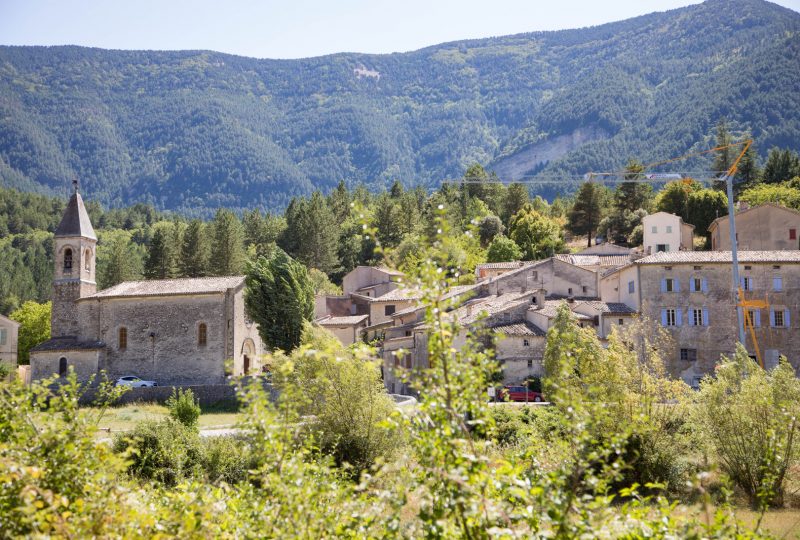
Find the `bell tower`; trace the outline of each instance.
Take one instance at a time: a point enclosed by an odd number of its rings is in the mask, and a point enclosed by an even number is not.
[[[74,190],[61,221],[55,232],[54,239],[54,257],[55,263],[52,304],[51,337],[80,336],[80,327],[79,312],[76,305],[78,299],[91,295],[96,292],[95,269],[97,239],[84,204],[78,189],[78,181],[73,181]]]

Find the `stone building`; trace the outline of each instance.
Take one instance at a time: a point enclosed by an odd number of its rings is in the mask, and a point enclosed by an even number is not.
[[[4,364],[12,371],[16,369],[18,360],[18,331],[21,324],[0,314],[0,363]]]
[[[737,244],[738,250],[800,250],[800,238],[797,233],[800,229],[800,212],[771,203],[742,209],[736,213]],[[731,249],[729,223],[729,216],[723,216],[713,221],[708,229],[711,239],[712,250],[724,251]]]
[[[721,355],[733,354],[738,337],[736,310],[737,301],[732,284],[731,252],[727,251],[706,252],[662,252],[637,260],[634,264],[638,272],[630,272],[629,276],[635,283],[641,313],[658,322],[671,333],[677,345],[673,357],[666,359],[669,372],[695,385],[703,375],[712,373]],[[780,355],[785,355],[796,370],[800,368],[800,332],[798,326],[800,299],[800,251],[739,251],[738,255],[741,284],[746,299],[765,300],[770,307],[762,310],[749,309],[746,315],[753,321],[760,351],[767,367],[776,365]],[[753,344],[748,334],[745,345],[753,353]]]
[[[80,194],[76,192],[71,197],[63,218],[55,232],[55,263],[51,339],[31,350],[31,379],[38,379],[57,374],[63,376],[71,366],[82,381],[104,370],[112,380],[125,375],[135,375],[164,384],[213,384],[224,382],[227,361],[233,374],[243,374],[260,370],[259,359],[264,350],[256,325],[244,315],[244,276],[239,276],[124,282],[98,293],[95,280],[96,237]]]

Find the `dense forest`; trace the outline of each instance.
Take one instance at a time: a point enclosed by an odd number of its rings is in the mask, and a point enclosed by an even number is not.
[[[74,47],[0,47],[0,186],[64,197],[73,177],[80,178],[87,198],[113,208],[140,202],[193,217],[210,218],[218,208],[282,211],[295,196],[331,192],[342,180],[350,190],[363,183],[371,192],[389,188],[395,180],[431,189],[478,161],[508,181],[533,174],[556,183],[535,188],[548,199],[577,187],[564,184],[563,176],[623,167],[632,155],[647,163],[708,147],[718,118],[727,117],[732,136],[753,135],[763,159],[772,147],[798,149],[800,126],[800,14],[760,0],[711,0],[697,5],[590,28],[525,34],[441,44],[413,52],[386,55],[342,54],[298,60],[259,60],[203,51],[112,51]],[[711,163],[697,161],[685,166],[705,168]]]

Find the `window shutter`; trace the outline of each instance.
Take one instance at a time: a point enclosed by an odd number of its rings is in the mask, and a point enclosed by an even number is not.
[[[709,309],[703,308],[702,313],[702,322],[703,326],[709,326],[708,310]]]
[[[781,291],[782,289],[782,278],[780,277],[774,277],[773,280],[773,289],[776,291]]]
[[[682,324],[682,311],[681,309],[677,309],[675,310],[676,318],[676,326],[681,326]]]
[[[742,277],[740,279],[740,286],[744,291],[745,289],[745,279],[746,278]]]
[[[690,292],[696,292],[695,287],[695,280],[694,278],[690,278],[689,282],[690,286]]]
[[[666,309],[662,309],[661,312],[661,318],[662,326],[667,326],[667,311]]]
[[[680,283],[678,279],[674,279],[673,282],[673,292],[680,292]]]
[[[687,322],[688,326],[695,326],[693,309],[689,309],[687,312],[687,316],[688,318]]]
[[[775,313],[774,309],[770,309],[770,325],[771,327],[775,327]]]
[[[787,308],[784,311],[784,326],[788,328],[791,326],[790,319],[790,312]]]
[[[666,292],[666,279],[662,278],[661,283],[661,293]]]
[[[702,292],[707,293],[708,291],[708,286],[707,279],[705,278],[703,278],[701,284]]]

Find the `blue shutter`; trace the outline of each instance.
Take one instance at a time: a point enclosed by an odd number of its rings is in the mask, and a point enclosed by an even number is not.
[[[741,289],[745,290],[745,279],[746,278],[742,277],[740,279],[740,288],[743,288]]]
[[[661,280],[661,293],[666,292],[666,280],[665,278]]]
[[[770,325],[771,327],[775,327],[775,313],[774,309],[770,309]]]
[[[791,326],[790,317],[790,312],[787,308],[784,311],[784,326],[788,328]]]
[[[709,309],[703,308],[702,313],[702,325],[704,326],[708,326],[709,324],[708,314],[708,310]]]
[[[688,316],[687,324],[690,326],[695,326],[694,322],[693,309],[690,308],[687,312],[687,318]]]
[[[755,310],[754,313],[754,325],[756,328],[760,328],[761,324],[760,318],[761,310]]]
[[[773,289],[776,291],[781,291],[782,289],[782,278],[780,277],[774,277],[773,280]]]
[[[678,279],[674,279],[673,282],[673,292],[680,292],[680,283]]]
[[[676,316],[676,326],[682,326],[682,311],[681,309],[677,309],[675,310]]]
[[[667,326],[667,311],[666,309],[662,309],[661,312],[661,318],[662,326]]]
[[[706,278],[703,278],[701,284],[702,292],[707,293],[708,291],[708,283]]]
[[[696,292],[695,285],[695,280],[694,278],[690,278],[689,282],[690,286],[690,292]]]

